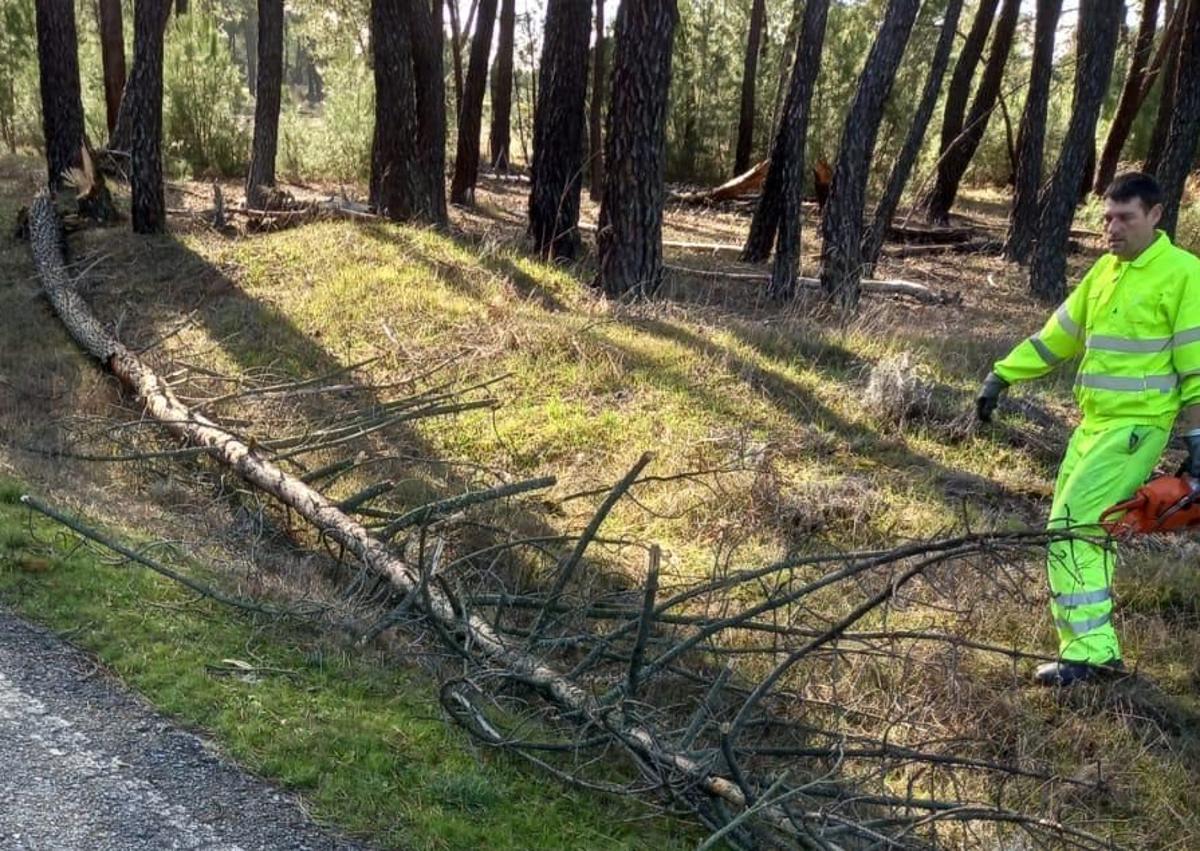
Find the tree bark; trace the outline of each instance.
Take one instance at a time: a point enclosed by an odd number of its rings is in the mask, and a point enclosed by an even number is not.
[[[938,98],[947,67],[964,0],[948,0],[941,31],[931,61],[930,71],[906,138],[890,173],[887,185],[876,207],[871,228],[864,237],[862,251],[864,274],[869,275],[873,273],[889,227],[924,140],[927,128]]]
[[[544,46],[540,64],[540,83],[534,120],[533,159],[531,172],[530,217],[529,231],[540,255],[569,261],[580,247],[577,227],[582,177],[582,150],[591,10],[590,0],[549,0],[545,24]]]
[[[84,143],[84,120],[78,62],[78,44],[73,0],[38,0],[35,4],[37,46],[42,117],[49,185],[56,190],[63,186],[66,172],[81,165],[81,149]]]
[[[1035,296],[1047,301],[1060,301],[1066,294],[1066,247],[1080,186],[1086,171],[1089,146],[1093,149],[1097,119],[1110,80],[1123,7],[1122,0],[1082,0],[1079,12],[1078,42],[1079,56],[1076,66],[1075,101],[1063,146],[1055,168],[1039,199],[1040,210],[1037,241],[1032,254],[1030,273],[1030,289]]]
[[[411,35],[405,15],[404,0],[372,0],[371,24],[376,92],[370,187],[370,202],[379,214],[397,221],[406,221],[416,217],[424,180],[421,175],[417,144],[418,128],[415,75]]]
[[[1200,136],[1200,0],[1190,0],[1187,5],[1186,15],[1181,38],[1176,90],[1169,131],[1157,176],[1164,192],[1164,210],[1160,227],[1173,237],[1175,232],[1184,185],[1196,159],[1197,141]]]
[[[138,71],[138,60],[137,43],[133,44],[133,60],[130,70],[130,76],[126,81],[125,90],[121,95],[121,107],[116,112],[116,125],[108,135],[108,150],[129,152],[133,145],[133,101],[138,99],[130,91],[137,82],[147,84],[153,75]],[[161,35],[166,32],[173,4],[168,0],[159,4],[155,4],[161,17],[158,27]],[[161,84],[162,72],[158,75]],[[137,4],[133,4],[135,12]]]
[[[1138,30],[1135,40],[1127,74],[1113,119],[1100,156],[1092,189],[1098,195],[1102,195],[1114,177],[1120,156],[1141,105],[1147,66],[1153,51],[1154,37],[1156,33],[1159,0],[1143,0]]]
[[[454,78],[454,112],[456,119],[461,110],[463,91],[462,46],[462,33],[457,0],[446,0],[451,25],[452,55]]]
[[[1062,0],[1038,0],[1029,86],[1018,135],[1013,201],[1003,255],[1012,262],[1027,263],[1037,231],[1038,211],[1038,195],[1040,188],[1056,29],[1062,6]]]
[[[862,248],[865,195],[876,138],[886,102],[919,8],[919,0],[890,0],[857,85],[857,89],[842,131],[830,194],[822,215],[822,251],[821,284],[827,296],[844,310],[853,310],[858,304],[863,261]]]
[[[963,132],[964,120],[971,91],[971,84],[992,27],[999,0],[981,0],[971,26],[955,64],[947,90],[941,129],[937,166],[937,183],[941,185],[949,181],[949,158],[953,155],[951,150],[961,143],[960,137]],[[921,202],[928,212],[937,191],[936,186]]]
[[[121,4],[120,0],[98,0],[98,20],[102,53],[103,72],[106,102],[106,114],[107,130],[111,134],[115,128],[126,80],[126,69],[124,49],[124,36]]]
[[[589,138],[589,195],[593,201],[600,201],[604,187],[604,147],[603,123],[605,95],[607,82],[606,59],[607,41],[604,36],[604,0],[596,0],[594,57],[591,92]]]
[[[802,220],[802,200],[804,180],[804,153],[812,93],[819,69],[830,0],[809,0],[805,7],[800,38],[782,117],[773,142],[770,163],[762,194],[754,214],[742,259],[749,262],[763,262],[769,255],[773,243],[777,252],[767,295],[774,299],[790,299],[795,295]]]
[[[599,262],[598,284],[611,297],[646,297],[657,291],[662,278],[661,237],[664,190],[667,101],[671,70],[672,44],[678,13],[675,0],[623,0],[616,19],[612,98],[609,114],[605,157],[608,167],[597,235]]]
[[[511,113],[513,82],[515,27],[515,0],[501,0],[496,68],[492,76],[491,86],[492,98],[492,120],[489,134],[490,160],[493,171],[508,173],[510,165]]]
[[[1141,169],[1145,172],[1153,174],[1158,172],[1166,144],[1179,83],[1178,72],[1181,62],[1182,32],[1188,11],[1193,4],[1193,0],[1180,0],[1175,14],[1180,22],[1179,30],[1175,34],[1166,57],[1162,73],[1162,83],[1157,111],[1146,156]]]
[[[412,46],[416,92],[419,156],[423,177],[422,190],[418,200],[418,219],[443,228],[448,222],[445,188],[446,111],[442,24],[440,18],[436,19],[424,0],[404,0],[408,5],[408,19],[413,35]]]
[[[466,82],[459,116],[455,168],[451,185],[451,202],[460,205],[474,205],[474,190],[478,173],[483,100],[485,95],[492,39],[496,17],[497,0],[481,0],[474,37],[472,41]]]
[[[749,167],[752,154],[758,60],[761,50],[762,33],[766,15],[765,0],[753,0],[750,23],[743,69],[740,117],[733,175],[743,174]]]
[[[136,0],[133,72],[125,97],[131,102],[129,112],[132,124],[131,159],[132,228],[135,233],[158,233],[166,230],[166,217],[161,155],[163,81],[163,46],[164,22],[170,12],[170,0]]]
[[[262,187],[274,187],[282,80],[283,19],[284,7],[283,0],[258,0],[258,42],[257,47],[259,75],[256,98],[252,154],[246,184],[247,205],[253,208],[262,208]]]

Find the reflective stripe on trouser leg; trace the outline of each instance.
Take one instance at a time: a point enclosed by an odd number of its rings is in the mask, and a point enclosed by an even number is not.
[[[1103,535],[1097,524],[1100,514],[1111,505],[1130,496],[1150,475],[1168,439],[1166,430],[1147,426],[1127,426],[1101,431],[1089,430],[1086,424],[1075,431],[1060,469],[1048,528],[1052,531],[1068,529],[1099,539]],[[1122,656],[1112,621],[1111,587],[1115,566],[1115,547],[1111,541],[1064,540],[1053,542],[1048,549],[1047,569],[1051,595],[1051,616],[1059,637],[1059,652],[1062,659],[1100,664]]]

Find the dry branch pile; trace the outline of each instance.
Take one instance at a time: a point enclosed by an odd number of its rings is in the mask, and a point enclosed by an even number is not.
[[[607,576],[588,558],[610,510],[645,480],[646,455],[609,491],[580,535],[528,536],[500,528],[486,541],[462,531],[472,507],[550,486],[553,479],[512,482],[396,512],[375,507],[394,485],[384,481],[337,501],[322,492],[341,471],[364,462],[360,439],[404,421],[494,404],[444,387],[378,407],[328,429],[285,439],[251,441],[187,404],[93,315],[65,270],[60,231],[50,199],[42,194],[30,209],[33,252],[45,294],[75,339],[118,377],[140,407],[196,453],[204,453],[309,522],[319,537],[356,558],[361,570],[354,582],[383,581],[392,587],[390,613],[360,636],[365,641],[398,624],[412,623],[435,634],[457,661],[441,692],[446,712],[487,746],[509,749],[573,783],[623,794],[656,795],[664,805],[692,812],[714,831],[707,846],[723,841],[734,847],[913,848],[996,840],[1015,831],[1046,847],[1111,848],[1109,841],[1081,826],[1053,821],[1041,808],[1045,786],[1093,788],[1091,783],[1061,779],[1034,762],[995,757],[983,743],[933,736],[920,690],[903,684],[953,676],[966,659],[1005,665],[1033,657],[1013,648],[989,645],[943,628],[946,611],[974,612],[963,600],[963,574],[991,577],[998,589],[1026,553],[1047,543],[1043,533],[967,534],[872,552],[827,554],[799,552],[765,567],[684,573],[669,570],[657,548],[649,547],[644,581]],[[334,376],[304,382],[240,389],[233,395],[325,392]],[[637,770],[639,781],[617,785],[599,760],[620,754]],[[315,470],[298,463],[318,450],[360,451]],[[862,693],[850,704],[835,689],[848,670],[865,681]],[[888,625],[893,613],[903,613],[904,628]],[[979,777],[1006,777],[1003,783],[974,782]]]

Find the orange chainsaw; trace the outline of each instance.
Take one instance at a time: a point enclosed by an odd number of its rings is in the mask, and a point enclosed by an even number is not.
[[[1114,505],[1103,512],[1099,522],[1110,534],[1118,537],[1161,532],[1173,532],[1200,527],[1200,480],[1182,476],[1162,476],[1152,480],[1138,489],[1132,498]]]

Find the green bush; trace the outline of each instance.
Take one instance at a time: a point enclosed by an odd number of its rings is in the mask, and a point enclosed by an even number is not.
[[[164,153],[175,165],[182,163],[188,171],[210,175],[233,176],[243,174],[248,163],[250,142],[248,128],[248,96],[226,42],[211,16],[195,14],[177,17],[166,43],[164,78]]]
[[[369,175],[374,116],[374,85],[371,72],[361,57],[344,54],[320,69],[325,81],[326,96],[316,111],[310,112],[286,104],[281,116],[280,141],[280,165],[283,173],[295,178],[314,177],[336,181],[366,180]]]
[[[26,146],[42,149],[42,135],[37,57],[32,4],[4,4],[0,12],[0,139],[11,152]]]

